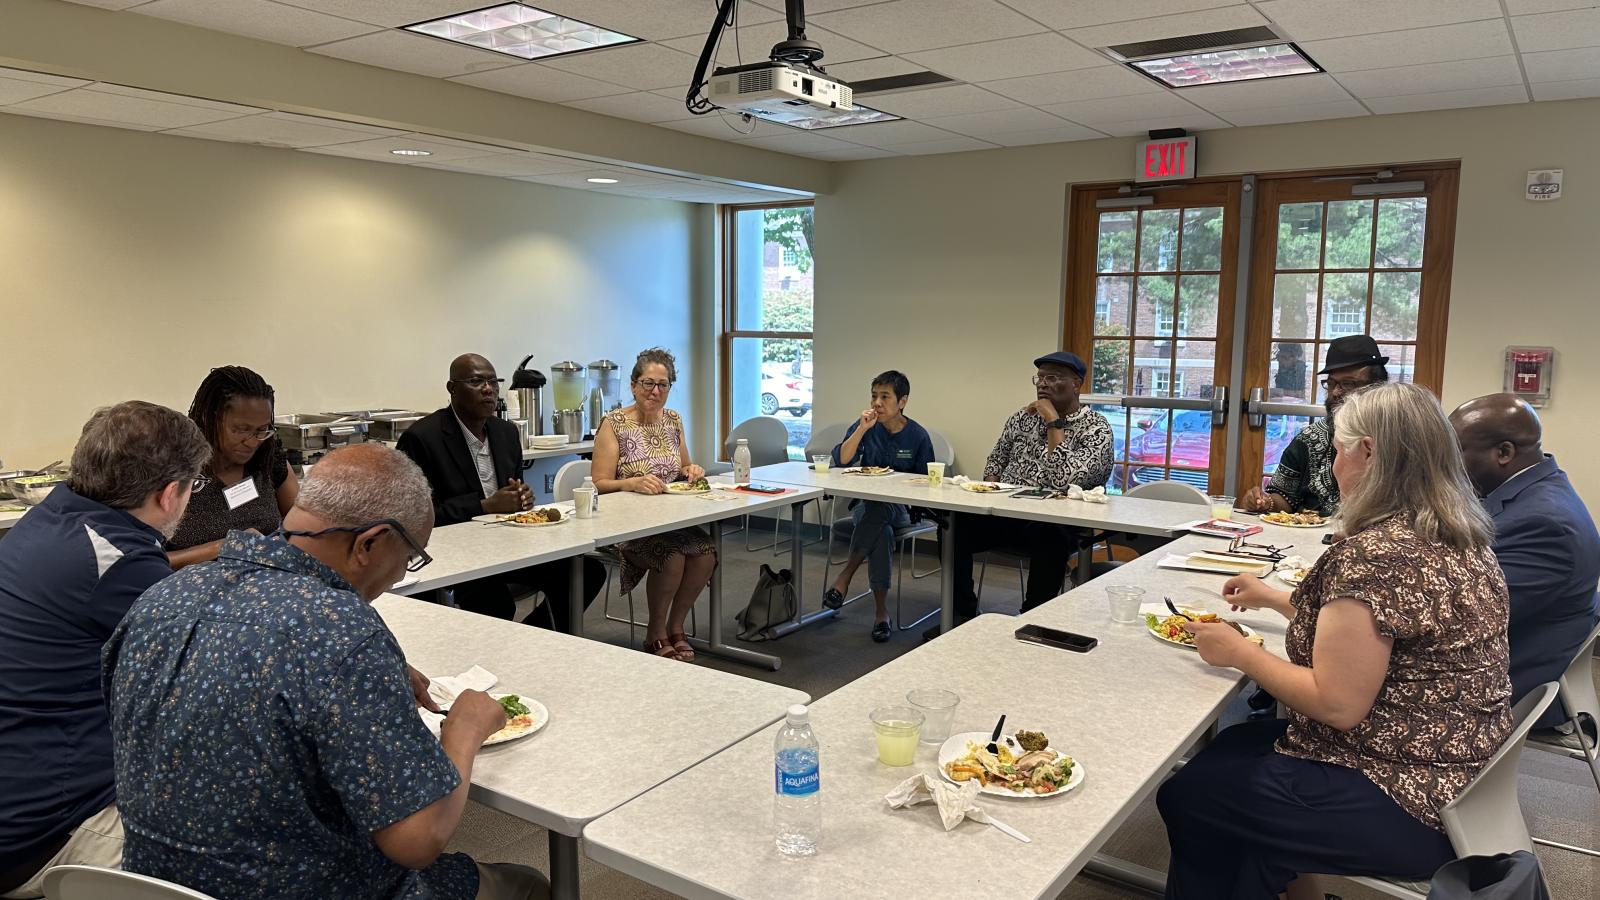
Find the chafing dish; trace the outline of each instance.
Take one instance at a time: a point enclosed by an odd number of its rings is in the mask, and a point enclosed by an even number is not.
[[[371,420],[352,415],[296,413],[275,416],[275,426],[278,437],[287,450],[326,450],[349,444],[367,441]]]
[[[371,422],[366,439],[391,442],[396,441],[401,434],[427,414],[420,411],[384,408],[371,410],[332,412],[325,415],[340,417],[353,417]]]

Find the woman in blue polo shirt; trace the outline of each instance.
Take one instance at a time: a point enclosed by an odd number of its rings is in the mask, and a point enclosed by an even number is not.
[[[843,441],[831,451],[835,465],[887,467],[902,472],[925,474],[927,464],[935,459],[928,431],[904,415],[910,389],[906,375],[892,369],[876,377],[871,384],[871,404],[850,427]],[[909,511],[904,505],[872,501],[853,501],[851,507],[854,523],[849,556],[834,583],[825,590],[823,602],[828,608],[841,609],[853,576],[864,561],[868,564],[869,581],[876,607],[871,639],[882,644],[891,634],[886,598],[891,584],[892,556],[895,530],[910,524]]]

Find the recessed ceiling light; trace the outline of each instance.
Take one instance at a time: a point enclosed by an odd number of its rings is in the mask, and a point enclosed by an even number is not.
[[[420,157],[432,155],[431,151],[409,148],[400,148],[389,151],[394,155],[412,157]]]
[[[615,178],[593,177],[585,180],[589,183],[598,184],[614,184],[619,183],[619,180]]]
[[[1128,61],[1128,65],[1170,87],[1177,88],[1316,73],[1323,70],[1292,43],[1280,42],[1258,46],[1224,49]]]
[[[525,59],[540,59],[605,47],[637,42],[641,39],[520,3],[512,2],[406,26],[405,30]]]

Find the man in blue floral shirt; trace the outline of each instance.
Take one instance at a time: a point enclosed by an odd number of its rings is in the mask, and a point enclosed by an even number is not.
[[[232,532],[215,562],[184,569],[140,597],[106,646],[103,675],[114,737],[118,798],[126,833],[124,866],[224,898],[436,898],[452,900],[547,897],[549,884],[531,868],[479,864],[462,854],[441,854],[464,809],[472,765],[483,740],[505,724],[499,702],[478,691],[458,697],[435,740],[416,713],[416,693],[400,648],[369,603],[404,575],[424,565],[433,516],[428,483],[415,465],[396,451],[365,443],[327,455],[307,479],[280,533],[269,536]]]

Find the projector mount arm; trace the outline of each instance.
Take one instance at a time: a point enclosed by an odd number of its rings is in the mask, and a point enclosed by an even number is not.
[[[703,94],[707,84],[707,77],[726,28],[735,26],[735,14],[738,0],[720,0],[717,14],[697,63],[686,98],[686,107],[692,114],[703,115],[717,110]],[[825,70],[818,64],[825,54],[820,45],[806,38],[804,0],[786,0],[786,16],[788,28],[788,38],[774,46],[770,53],[771,61],[803,66],[824,74]]]

